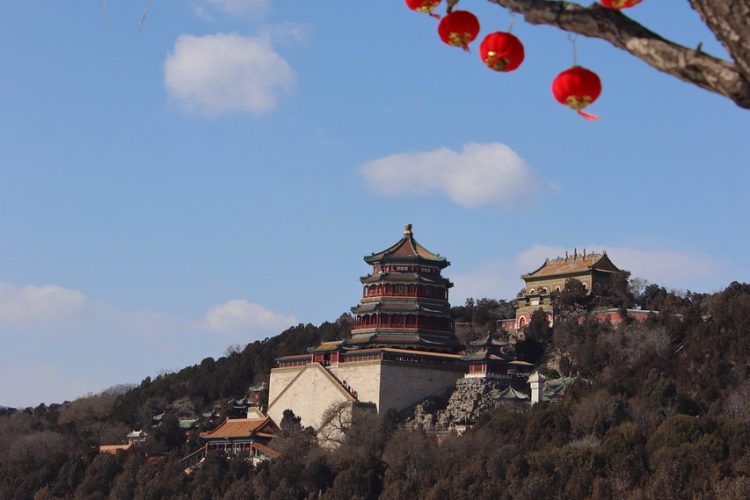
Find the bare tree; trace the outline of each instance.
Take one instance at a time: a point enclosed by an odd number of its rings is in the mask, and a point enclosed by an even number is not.
[[[704,53],[699,43],[696,47],[686,47],[665,38],[619,11],[606,8],[596,3],[588,7],[565,1],[541,0],[488,0],[521,15],[531,24],[554,26],[568,32],[604,40],[640,59],[658,70],[700,87],[728,98],[743,108],[750,109],[750,0],[688,0],[689,4],[700,16],[705,24],[727,50],[731,60],[727,60]]]
[[[321,445],[327,448],[335,448],[343,444],[346,438],[346,434],[352,426],[352,404],[348,401],[342,401],[337,403],[333,403],[324,413],[318,431],[318,438]]]

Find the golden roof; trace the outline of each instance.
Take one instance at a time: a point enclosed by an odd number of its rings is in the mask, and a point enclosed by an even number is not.
[[[210,431],[200,433],[200,437],[204,439],[223,439],[249,437],[258,433],[259,431],[264,430],[273,432],[274,428],[270,418],[266,417],[261,419],[249,419],[245,418],[237,419],[226,419],[217,427]]]
[[[611,261],[605,253],[593,253],[595,254],[567,256],[560,258],[548,260],[539,268],[530,273],[522,275],[523,279],[548,277],[572,274],[579,274],[595,270],[611,272],[621,272]]]
[[[127,451],[133,446],[131,442],[127,444],[99,445],[99,453],[107,453],[111,454],[116,455],[118,451]]]

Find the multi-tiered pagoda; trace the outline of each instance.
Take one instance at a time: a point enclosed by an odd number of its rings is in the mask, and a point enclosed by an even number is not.
[[[388,249],[364,257],[365,262],[372,266],[372,273],[359,279],[363,285],[363,293],[360,303],[352,309],[355,319],[351,338],[346,342],[350,346],[375,346],[409,348],[443,352],[454,352],[460,348],[460,344],[455,336],[448,298],[448,291],[453,285],[449,280],[441,275],[441,270],[451,265],[445,257],[431,252],[419,244],[414,238],[411,224],[406,224],[402,238]]]

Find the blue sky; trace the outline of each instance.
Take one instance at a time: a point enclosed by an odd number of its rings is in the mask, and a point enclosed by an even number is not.
[[[63,2],[6,2],[0,9],[0,362],[0,405],[24,405],[67,399],[223,354],[227,347],[275,334],[291,324],[333,320],[359,300],[359,277],[368,271],[361,257],[398,240],[404,223],[412,223],[419,242],[451,259],[452,303],[459,304],[468,296],[509,298],[522,286],[518,275],[571,248],[606,249],[615,262],[642,278],[674,288],[713,292],[734,280],[749,281],[747,218],[750,115],[729,101],[658,72],[600,41],[578,38],[578,61],[601,75],[604,91],[590,110],[602,120],[588,123],[552,99],[550,81],[572,61],[567,34],[516,20],[514,32],[526,46],[526,61],[515,73],[499,74],[482,67],[476,42],[470,54],[441,43],[433,19],[409,11],[400,0],[364,3],[260,0],[154,0],[140,33],[136,33],[145,2],[88,1],[71,6]],[[629,13],[671,39],[722,56],[722,49],[684,1],[646,1]],[[486,2],[463,0],[460,6],[479,15],[483,34],[508,28],[509,13]]]

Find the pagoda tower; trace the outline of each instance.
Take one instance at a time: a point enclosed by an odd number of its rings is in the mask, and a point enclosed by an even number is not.
[[[450,264],[446,257],[431,252],[419,244],[414,238],[411,224],[406,224],[402,238],[388,249],[364,257],[365,262],[373,267],[371,274],[359,278],[364,287],[360,303],[351,309],[355,319],[351,338],[346,342],[349,347],[393,347],[455,353],[461,346],[454,334],[454,326],[450,314],[448,290],[454,285],[440,273]]]

